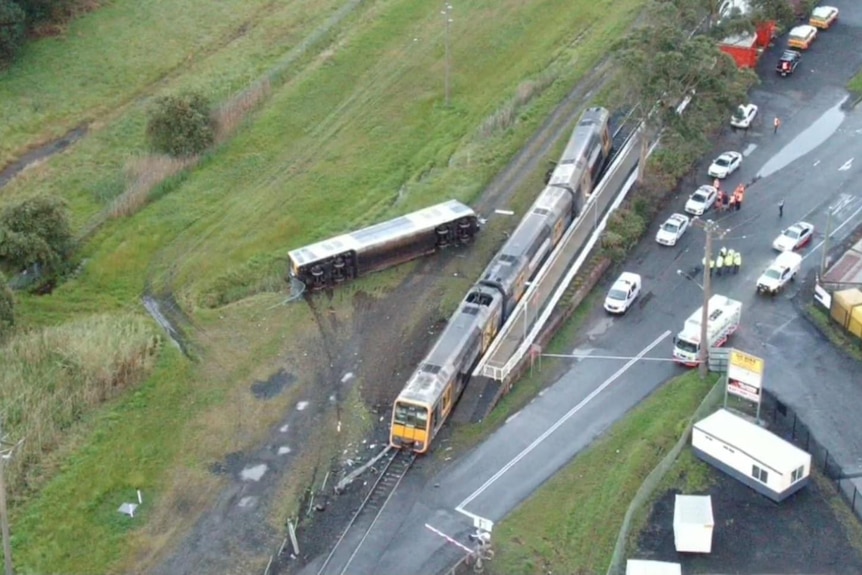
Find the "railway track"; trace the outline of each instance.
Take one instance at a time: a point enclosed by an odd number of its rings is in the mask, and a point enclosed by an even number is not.
[[[346,575],[351,564],[388,503],[415,460],[416,454],[410,451],[387,448],[391,452],[381,462],[380,470],[372,487],[340,536],[318,571],[316,575]]]

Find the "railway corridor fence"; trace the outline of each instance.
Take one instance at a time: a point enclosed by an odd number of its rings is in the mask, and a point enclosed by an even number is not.
[[[533,343],[541,332],[567,287],[585,262],[605,227],[610,214],[620,205],[633,185],[639,158],[640,140],[642,128],[638,127],[628,139],[585,205],[578,220],[570,227],[531,284],[499,335],[474,371],[473,376],[483,376],[496,381],[505,382],[529,353]]]

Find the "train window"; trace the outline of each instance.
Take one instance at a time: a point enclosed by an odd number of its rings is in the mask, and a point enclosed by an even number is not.
[[[409,404],[396,403],[394,414],[394,419],[396,423],[411,427],[424,428],[427,424],[428,413],[426,408]]]
[[[472,292],[467,295],[466,302],[469,303],[484,306],[489,306],[493,302],[493,298],[491,295],[481,292]]]
[[[420,367],[421,371],[432,374],[436,374],[440,371],[441,367],[439,366],[427,363],[423,363]]]
[[[512,263],[517,261],[517,258],[514,256],[506,254],[502,254],[499,259],[504,262],[508,263]]]

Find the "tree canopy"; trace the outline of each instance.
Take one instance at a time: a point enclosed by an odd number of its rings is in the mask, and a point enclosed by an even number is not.
[[[147,128],[147,136],[151,145],[156,151],[176,157],[182,157],[194,155],[203,151],[213,143],[215,135],[215,127],[208,99],[199,93],[186,93],[179,95],[162,97],[157,100],[151,111]]]
[[[9,269],[18,271],[38,266],[43,274],[51,274],[59,272],[72,256],[74,242],[65,202],[58,198],[38,196],[7,207],[0,215],[0,264]]]

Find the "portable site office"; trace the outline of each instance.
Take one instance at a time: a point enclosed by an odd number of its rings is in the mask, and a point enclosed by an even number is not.
[[[809,479],[811,460],[811,455],[756,424],[725,410],[721,409],[694,425],[692,432],[692,447],[697,456],[774,501],[782,501],[806,485]]]

